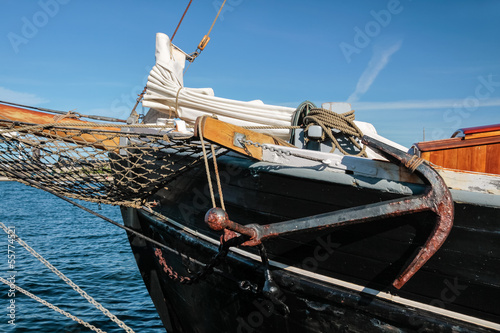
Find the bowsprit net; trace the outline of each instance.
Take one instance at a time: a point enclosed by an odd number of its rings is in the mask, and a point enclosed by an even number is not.
[[[135,125],[121,125],[97,123],[71,123],[39,125],[0,120],[0,171],[12,179],[31,186],[48,188],[57,193],[66,197],[100,203],[133,207],[141,207],[149,196],[198,163],[203,161],[202,144],[190,135],[177,132],[167,126],[134,124]]]

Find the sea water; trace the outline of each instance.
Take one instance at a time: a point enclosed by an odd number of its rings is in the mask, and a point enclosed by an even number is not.
[[[70,204],[48,193],[14,182],[0,182],[0,221],[70,279],[136,332],[165,332],[141,277],[129,245],[125,231]],[[118,325],[114,323],[88,302],[17,243],[13,243],[11,237],[0,229],[0,276],[28,291],[106,332],[125,332]],[[0,332],[91,332],[88,328],[81,325],[0,282]],[[121,222],[121,216],[118,207],[78,202],[116,221]]]

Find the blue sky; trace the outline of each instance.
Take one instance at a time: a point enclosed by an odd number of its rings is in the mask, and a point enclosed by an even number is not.
[[[217,96],[242,100],[260,99],[267,103],[295,107],[306,99],[318,104],[331,101],[350,101],[358,119],[373,123],[380,134],[407,146],[422,139],[424,127],[427,140],[449,137],[456,128],[500,123],[500,1],[432,1],[428,0],[314,1],[227,0],[225,7],[211,34],[212,39],[205,50],[187,71],[184,82],[187,87],[212,87]],[[1,0],[0,21],[0,99],[49,108],[125,118],[144,85],[148,72],[154,63],[155,33],[172,34],[188,2],[178,0],[43,0],[37,1]],[[208,30],[222,0],[194,0],[173,42],[189,53],[194,51],[199,41]]]

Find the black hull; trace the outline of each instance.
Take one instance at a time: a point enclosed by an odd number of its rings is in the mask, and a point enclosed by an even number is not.
[[[185,285],[173,280],[175,273],[186,276],[201,270],[217,252],[217,241],[220,234],[209,229],[203,222],[204,215],[211,206],[203,170],[195,169],[169,184],[169,189],[160,191],[154,198],[162,203],[155,210],[172,220],[167,221],[147,212],[124,208],[123,213],[126,224],[172,248],[159,252],[152,246],[130,235],[131,244],[146,285],[168,332],[427,332],[490,332],[500,327],[500,280],[500,236],[498,224],[500,209],[467,203],[456,203],[454,227],[445,244],[400,291],[391,286],[392,282],[427,238],[434,222],[432,214],[422,213],[331,230],[317,231],[267,242],[266,247],[270,255],[272,276],[280,289],[279,298],[291,311],[286,315],[283,305],[263,296],[264,268],[255,249],[243,247],[234,252],[205,279],[194,285]],[[228,157],[219,160],[227,210],[231,219],[242,224],[276,222],[399,197],[396,193],[324,180],[292,175],[282,170],[273,170],[243,159]],[[422,191],[422,186],[405,184],[415,193]],[[367,179],[345,174],[360,183]]]

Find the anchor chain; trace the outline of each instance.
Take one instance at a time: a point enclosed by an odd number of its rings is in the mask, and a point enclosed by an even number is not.
[[[210,275],[214,273],[214,269],[222,263],[222,262],[227,256],[231,247],[238,246],[249,240],[249,237],[245,235],[241,235],[227,240],[222,235],[218,251],[206,265],[199,271],[194,273],[190,276],[185,276],[178,273],[172,266],[168,265],[163,256],[163,251],[155,246],[154,251],[159,263],[163,270],[172,281],[187,285],[196,284],[205,279]],[[163,219],[163,215],[153,211],[153,215]]]

